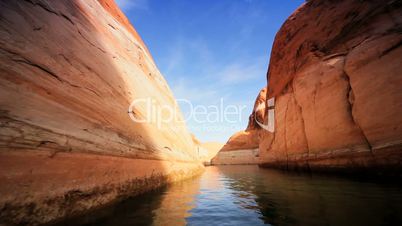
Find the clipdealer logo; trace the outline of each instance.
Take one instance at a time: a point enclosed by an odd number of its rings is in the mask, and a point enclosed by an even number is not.
[[[220,99],[219,103],[211,105],[196,105],[186,99],[176,99],[177,104],[162,104],[153,98],[148,97],[146,98],[139,98],[132,101],[128,108],[128,113],[131,120],[136,123],[149,123],[156,124],[159,130],[163,125],[172,123],[183,123],[190,121],[193,123],[200,125],[215,125],[220,123],[233,124],[237,124],[243,120],[243,116],[247,115],[247,105],[241,105],[225,104],[223,98]],[[186,110],[187,114],[183,116],[178,106],[179,105]]]

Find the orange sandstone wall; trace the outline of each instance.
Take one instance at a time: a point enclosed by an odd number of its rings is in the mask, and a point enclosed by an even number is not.
[[[302,5],[290,16],[276,35],[267,76],[268,87],[259,92],[247,129],[232,136],[216,158],[225,151],[246,149],[252,146],[259,146],[260,165],[265,167],[298,168],[315,170],[351,172],[355,170],[378,173],[386,172],[400,174],[402,158],[402,76],[400,70],[402,66],[402,13],[402,4],[397,1],[369,1],[347,0],[337,1],[311,0]],[[267,123],[266,100],[271,98],[275,98],[275,132],[271,133],[260,128],[255,121]],[[226,155],[214,162],[227,163],[231,161]]]
[[[2,183],[0,187],[1,201],[1,222],[6,225],[36,225],[80,214],[90,209],[98,207],[120,199],[127,198],[175,181],[186,179],[202,172],[202,166],[189,162],[179,162],[127,158],[81,153],[71,153],[61,152],[50,158],[51,153],[45,151],[27,150],[8,153],[0,151],[0,162],[1,166],[0,179]]]
[[[28,0],[14,1],[0,0],[0,197],[0,224],[42,224],[79,213],[129,195],[136,194],[168,182],[186,178],[202,171],[203,167],[199,162],[196,147],[184,124],[174,122],[163,122],[135,123],[131,121],[127,112],[130,104],[135,99],[152,98],[156,106],[166,105],[174,108],[178,108],[170,89],[154,63],[149,52],[135,30],[113,1],[82,0],[62,1]],[[132,113],[138,118],[145,118],[148,112],[146,105],[136,105]]]
[[[376,169],[373,171],[394,170],[400,173],[402,158],[402,76],[401,70],[402,54],[402,6],[399,1],[385,0],[366,1],[350,0],[336,1],[312,0],[305,3],[289,17],[276,36],[271,56],[270,65],[267,76],[268,80],[268,98],[276,97],[275,112],[275,133],[260,132],[260,155],[263,166],[274,166],[288,168],[300,167],[310,169],[351,171],[355,169],[359,170]]]
[[[267,89],[263,88],[260,92],[255,101],[254,108],[252,113],[249,118],[248,128],[244,131],[240,131],[231,136],[225,145],[221,148],[216,156],[212,159],[211,163],[214,165],[241,164],[257,164],[260,162],[259,153],[258,149],[260,140],[260,134],[261,128],[256,122],[264,123],[266,119],[265,114],[265,108]]]
[[[212,165],[243,165],[254,164],[258,164],[260,163],[259,154],[259,150],[260,149],[257,148],[253,149],[243,149],[227,151],[222,151],[218,153],[218,155],[213,158],[211,162]]]

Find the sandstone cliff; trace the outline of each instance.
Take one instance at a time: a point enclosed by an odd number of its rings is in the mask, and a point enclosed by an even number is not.
[[[300,7],[288,18],[276,36],[272,51],[267,77],[268,83],[268,92],[264,101],[275,97],[275,132],[271,133],[258,127],[254,122],[255,117],[266,122],[266,109],[261,113],[257,102],[249,123],[247,130],[256,131],[254,139],[237,135],[231,138],[225,147],[238,149],[249,146],[249,141],[258,140],[262,166],[288,168],[300,168],[318,170],[330,170],[351,172],[355,169],[367,172],[382,172],[386,170],[399,173],[401,168],[402,149],[402,75],[400,71],[402,67],[402,5],[400,1],[382,0],[369,1],[347,0],[338,1],[310,0]]]
[[[206,143],[202,143],[201,146],[202,148],[206,149],[208,154],[205,160],[204,161],[207,165],[211,163],[211,161],[218,153],[222,148],[224,145],[223,143],[215,142],[204,142]]]
[[[388,169],[400,169],[402,156],[402,74],[400,70],[402,66],[402,18],[401,1],[361,1],[353,0],[335,1],[313,0],[307,2],[288,18],[276,36],[271,56],[270,65],[267,76],[268,82],[268,90],[267,99],[276,97],[275,114],[275,133],[263,132],[260,144],[260,155],[265,166],[296,167],[330,170],[355,169],[364,170],[377,168]]]
[[[0,0],[0,124],[0,224],[39,224],[70,216],[125,196],[142,192],[168,182],[191,176],[203,169],[198,160],[197,148],[183,123],[176,121],[152,121],[145,123],[134,123],[127,114],[131,101],[140,99],[151,100],[154,107],[166,106],[177,109],[175,100],[167,84],[155,65],[149,52],[134,28],[112,0],[90,0],[56,1],[34,0],[14,1]],[[130,114],[139,119],[144,119],[152,113],[144,102],[134,106]],[[182,119],[180,112],[176,118]]]
[[[231,136],[225,145],[220,149],[218,153],[212,160],[212,164],[216,165],[227,164],[259,164],[259,147],[260,137],[259,139],[260,129],[261,129],[257,122],[264,123],[266,119],[265,114],[266,107],[265,109],[267,89],[263,88],[258,95],[255,101],[253,111],[249,118],[247,129],[244,131],[240,131]]]
[[[224,144],[223,143],[215,142],[207,142],[203,143],[200,141],[192,134],[192,138],[195,145],[196,145],[198,158],[199,161],[203,162],[204,165],[210,165],[212,158],[216,156],[218,152],[222,148]]]

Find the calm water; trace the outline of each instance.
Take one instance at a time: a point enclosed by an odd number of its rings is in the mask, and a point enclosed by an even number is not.
[[[255,166],[223,166],[219,167],[207,167],[205,173],[200,177],[174,184],[159,190],[131,199],[64,224],[73,225],[183,225],[198,225],[202,226],[217,225],[321,225],[402,225],[402,189],[401,185],[380,184],[355,181],[343,178],[293,174],[274,170],[261,169]]]

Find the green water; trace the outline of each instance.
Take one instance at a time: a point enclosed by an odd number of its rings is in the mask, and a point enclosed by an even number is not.
[[[402,187],[394,183],[377,183],[353,180],[344,178],[312,175],[303,175],[259,168],[255,166],[223,166],[219,167],[207,167],[205,173],[199,177],[174,184],[158,190],[122,202],[68,222],[63,222],[64,225],[196,225],[202,226],[221,225],[331,225],[402,225]]]

